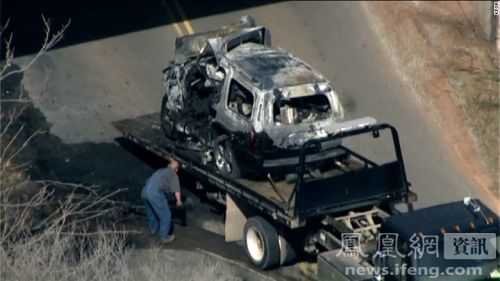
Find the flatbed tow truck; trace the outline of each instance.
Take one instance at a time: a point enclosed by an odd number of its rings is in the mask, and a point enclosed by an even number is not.
[[[251,179],[245,178],[231,179],[221,176],[213,164],[204,162],[205,156],[179,142],[174,142],[165,137],[160,125],[159,112],[134,118],[118,121],[113,124],[127,139],[165,159],[176,159],[181,163],[182,169],[197,179],[201,188],[226,207],[225,239],[229,242],[243,240],[247,256],[256,267],[267,269],[295,262],[298,255],[317,255],[319,280],[490,280],[490,273],[498,271],[498,254],[495,250],[493,259],[475,259],[470,262],[481,269],[479,274],[446,278],[442,275],[437,279],[428,273],[403,272],[402,268],[433,266],[455,266],[449,260],[441,264],[434,259],[429,265],[427,259],[418,259],[409,255],[414,248],[410,247],[415,237],[437,237],[441,255],[445,233],[486,233],[493,237],[486,242],[490,247],[498,243],[499,219],[497,215],[478,200],[468,198],[463,201],[450,203],[414,211],[412,203],[418,198],[410,189],[410,184],[407,179],[397,131],[392,125],[363,122],[350,121],[339,124],[335,134],[323,138],[304,142],[298,161],[296,174],[273,178],[270,174],[266,179]],[[321,143],[333,140],[342,140],[331,158],[314,167],[306,166],[308,154],[322,152]],[[370,142],[383,139],[390,144],[383,147],[393,151],[393,158],[370,153],[364,153],[376,156],[377,161],[372,160],[358,152],[356,148],[371,147]],[[394,234],[399,238],[394,245],[400,255],[380,254],[382,244],[379,238],[383,234]],[[378,158],[392,159],[381,164]],[[349,236],[355,245],[347,243]]]

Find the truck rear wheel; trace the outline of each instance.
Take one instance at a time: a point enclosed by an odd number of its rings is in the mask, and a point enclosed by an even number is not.
[[[247,255],[253,264],[257,267],[262,269],[266,269],[278,266],[280,263],[280,249],[278,239],[278,235],[275,228],[271,224],[261,217],[256,216],[248,219],[244,228],[244,244]]]

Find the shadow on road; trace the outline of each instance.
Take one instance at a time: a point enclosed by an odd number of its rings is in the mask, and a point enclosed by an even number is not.
[[[176,2],[169,0],[123,1],[99,1],[95,0],[87,1],[68,1],[62,0],[48,1],[18,0],[3,1],[0,5],[2,26],[8,18],[10,21],[8,31],[14,34],[13,41],[16,57],[36,52],[43,41],[43,23],[41,17],[42,13],[46,18],[51,18],[53,28],[57,28],[71,19],[71,24],[63,39],[57,47],[58,48],[155,27],[182,21],[182,17],[177,6],[181,6],[182,13],[188,19],[193,19],[273,3],[278,1],[217,1],[216,5],[210,1],[180,1]]]

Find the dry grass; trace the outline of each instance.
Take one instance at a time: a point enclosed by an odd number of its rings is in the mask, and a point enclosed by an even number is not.
[[[140,261],[131,265],[133,273],[134,280],[169,281],[196,281],[200,280],[221,281],[238,281],[243,280],[238,275],[234,266],[202,253],[186,251],[161,249],[157,247],[152,249],[135,251],[134,254]]]
[[[494,42],[487,41],[481,33],[476,14],[471,2],[463,1],[439,2],[410,1],[408,2],[371,2],[365,5],[375,29],[382,39],[384,46],[403,77],[413,90],[416,98],[426,109],[441,131],[446,144],[464,168],[475,180],[479,185],[489,188],[494,195],[498,197],[499,175],[499,92],[500,88],[499,57]]]
[[[5,42],[6,53],[0,68],[0,86],[11,83],[19,83],[13,87],[15,93],[7,92],[4,86],[1,90],[0,112],[0,280],[16,280],[130,280],[126,266],[129,254],[125,247],[126,235],[127,231],[117,230],[105,222],[119,214],[119,205],[110,198],[121,190],[108,194],[100,194],[95,187],[49,181],[30,181],[27,171],[30,163],[19,163],[17,158],[23,151],[41,132],[31,128],[22,117],[30,102],[29,98],[24,96],[21,82],[24,71],[49,49],[61,40],[69,22],[58,31],[52,33],[49,20],[42,18],[45,25],[45,39],[40,50],[29,63],[16,68],[12,64],[14,53],[10,45],[12,35],[6,36],[6,24],[0,27],[0,34]]]
[[[125,241],[124,236],[120,234],[109,234],[105,232],[99,232],[88,237],[80,237],[73,235],[59,235],[55,233],[42,233],[29,239],[15,242],[6,247],[0,248],[1,279],[7,281],[44,280],[73,280],[77,281],[84,280],[131,280],[126,263],[130,254],[123,246]]]
[[[50,20],[43,18],[45,26],[45,39],[39,52],[27,64],[16,67],[11,64],[14,54],[10,45],[12,36],[5,37],[5,25],[0,27],[0,33],[5,41],[7,50],[5,58],[0,64],[0,83],[19,83],[15,87],[9,86],[9,93],[2,87],[0,105],[0,280],[4,281],[51,280],[91,281],[159,280],[218,280],[222,281],[239,280],[235,271],[228,265],[211,257],[197,253],[161,249],[160,247],[148,250],[136,250],[128,244],[128,234],[133,231],[125,229],[117,229],[112,222],[119,220],[123,216],[124,202],[113,201],[113,197],[122,190],[102,194],[97,187],[51,181],[32,181],[29,177],[28,168],[31,163],[19,163],[18,157],[42,132],[33,127],[22,115],[31,104],[29,97],[23,95],[22,74],[41,56],[55,44],[60,41],[68,25],[64,25],[59,31],[51,33]]]

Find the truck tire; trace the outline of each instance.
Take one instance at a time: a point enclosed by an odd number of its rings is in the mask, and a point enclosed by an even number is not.
[[[287,265],[291,264],[292,263],[296,260],[297,256],[295,249],[292,247],[289,241],[289,238],[281,233],[278,237],[278,241],[280,250],[280,266]]]
[[[166,137],[171,138],[169,139],[175,140],[177,139],[177,135],[175,130],[175,125],[171,119],[167,112],[166,105],[168,101],[168,96],[169,95],[165,94],[162,100],[160,116],[160,121],[161,127]]]
[[[271,224],[261,217],[256,216],[248,219],[244,228],[244,243],[247,256],[255,266],[261,269],[267,269],[279,266],[280,260],[280,251],[278,239],[278,235],[275,228]]]
[[[223,135],[218,137],[217,137],[214,143],[214,159],[217,170],[224,176],[233,179],[241,177],[241,173],[229,140],[227,135]]]

